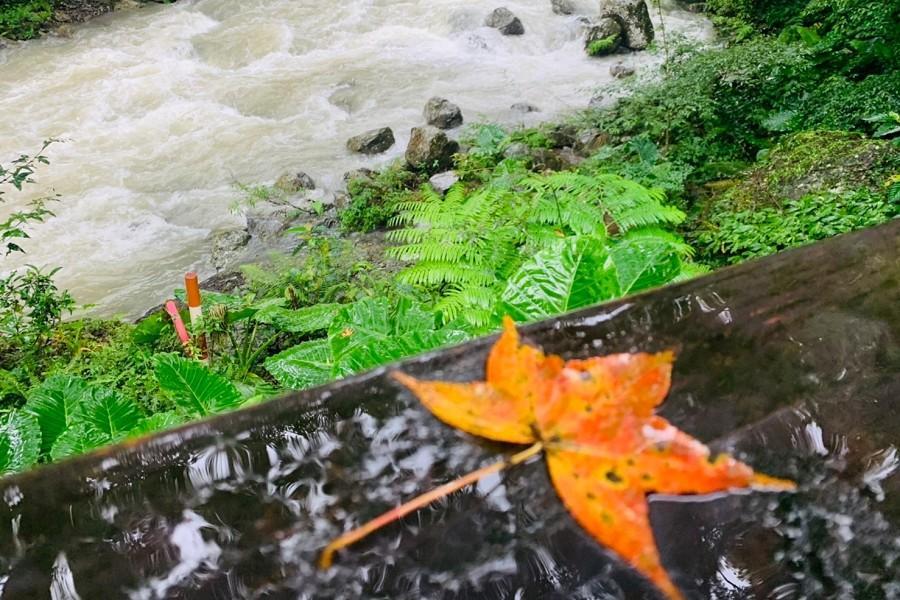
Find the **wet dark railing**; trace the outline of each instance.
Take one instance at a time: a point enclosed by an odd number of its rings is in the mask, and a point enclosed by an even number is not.
[[[0,481],[0,586],[3,598],[504,598],[656,598],[653,588],[579,529],[558,500],[540,461],[485,480],[381,531],[341,555],[336,568],[324,574],[314,567],[316,553],[334,536],[409,497],[496,459],[510,448],[469,437],[439,423],[381,370],[121,447]],[[678,350],[672,393],[661,412],[681,428],[767,473],[799,481],[798,494],[732,493],[701,497],[652,496],[651,516],[664,564],[690,598],[900,598],[900,221],[885,226],[721,271],[714,275],[524,328],[525,338],[567,358],[626,351]],[[414,375],[438,379],[481,380],[490,338],[408,361],[400,368]]]

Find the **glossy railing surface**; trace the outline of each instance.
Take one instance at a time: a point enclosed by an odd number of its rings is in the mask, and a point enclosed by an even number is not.
[[[654,589],[581,530],[558,500],[540,460],[494,476],[382,530],[343,554],[330,572],[315,568],[316,554],[332,537],[420,492],[486,464],[511,449],[469,437],[439,423],[381,370],[134,443],[0,481],[0,587],[3,598],[542,598],[656,598]],[[768,473],[798,481],[797,494],[732,493],[701,497],[651,497],[651,517],[663,560],[673,578],[690,598],[900,598],[900,221],[885,226],[717,272],[711,276],[523,328],[527,340],[566,358],[625,351],[677,350],[673,390],[661,412],[682,429]],[[482,379],[491,337],[392,366],[424,378],[467,380]]]

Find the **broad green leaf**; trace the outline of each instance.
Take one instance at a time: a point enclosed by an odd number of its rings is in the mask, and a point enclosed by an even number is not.
[[[83,454],[111,443],[111,440],[85,423],[79,423],[70,428],[57,439],[50,452],[50,457],[55,461]]]
[[[421,305],[407,297],[401,296],[396,302],[391,319],[391,333],[397,335],[409,332],[419,332],[435,329],[435,317],[433,313],[423,309]]]
[[[267,359],[265,363],[266,370],[280,383],[286,387],[294,389],[304,389],[328,382],[332,379],[333,360],[329,340],[323,339],[302,343]]]
[[[161,310],[140,321],[135,327],[132,333],[132,339],[136,344],[143,345],[150,345],[154,344],[160,339],[168,324],[168,318]]]
[[[470,337],[465,331],[443,329],[435,331],[415,331],[396,336],[390,336],[379,339],[372,337],[361,337],[357,342],[347,346],[342,354],[336,358],[335,371],[337,375],[344,376],[357,373],[432,350],[462,342]]]
[[[181,409],[192,415],[203,417],[235,408],[241,404],[242,396],[232,383],[220,375],[212,372],[199,362],[181,357],[175,354],[160,354],[155,357],[155,368],[157,379],[162,389],[174,399]]]
[[[556,245],[537,253],[511,277],[501,297],[506,310],[515,320],[528,321],[559,314],[618,296],[618,286],[614,272],[604,267],[608,257],[603,240],[593,237],[582,236],[567,238]]]
[[[32,415],[19,410],[12,410],[0,420],[0,476],[26,470],[37,462],[41,448],[41,431],[37,419]]]
[[[250,372],[242,382],[234,382],[236,386],[243,398],[242,406],[248,406],[258,404],[266,401],[280,394],[282,390],[276,385]]]
[[[185,417],[178,413],[173,411],[166,411],[141,419],[133,429],[128,434],[129,438],[139,437],[172,428],[180,425],[186,422]]]
[[[319,304],[295,310],[291,310],[278,306],[267,307],[258,311],[254,317],[256,321],[271,325],[277,329],[288,333],[305,334],[327,330],[338,313],[343,307],[339,304]]]
[[[138,425],[143,416],[135,402],[116,391],[104,388],[92,388],[88,399],[81,407],[81,415],[84,423],[92,430],[112,442],[119,441]]]
[[[89,398],[89,392],[88,385],[83,379],[70,376],[54,376],[49,378],[29,393],[24,411],[36,417],[41,428],[42,440],[41,453],[49,453],[57,438],[65,432],[73,423],[76,418],[81,405]]]
[[[678,277],[682,270],[682,259],[690,255],[691,249],[676,235],[657,229],[643,229],[630,232],[610,248],[610,257],[617,273],[621,294],[625,295],[669,283]]]

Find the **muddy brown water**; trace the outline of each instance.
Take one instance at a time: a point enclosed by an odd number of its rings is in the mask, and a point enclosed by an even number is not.
[[[284,172],[306,171],[321,188],[309,198],[327,200],[343,186],[342,173],[362,167],[378,168],[403,155],[412,127],[423,124],[422,108],[431,96],[447,97],[462,108],[467,123],[494,122],[513,127],[551,119],[586,106],[597,92],[611,101],[625,91],[609,71],[618,62],[637,69],[640,80],[655,77],[665,52],[639,52],[594,59],[585,55],[581,18],[598,14],[597,0],[575,0],[577,15],[554,15],[549,0],[508,0],[504,3],[522,19],[527,34],[509,37],[483,25],[485,16],[499,5],[493,0],[433,0],[418,2],[391,0],[342,0],[334,4],[311,0],[183,0],[171,5],[148,3],[138,10],[110,14],[73,29],[71,37],[53,37],[0,49],[0,163],[6,164],[21,153],[32,154],[46,137],[66,140],[49,148],[50,166],[40,169],[26,193],[5,195],[0,221],[33,195],[62,195],[53,207],[57,217],[30,229],[33,239],[21,242],[29,254],[4,258],[0,272],[27,264],[64,267],[56,279],[95,315],[136,317],[170,296],[185,271],[198,270],[204,278],[213,274],[210,235],[246,224],[231,208],[242,196],[234,184],[272,184]],[[686,11],[673,0],[662,0],[666,33],[696,42],[710,41],[712,25],[701,15]],[[384,154],[368,157],[350,153],[344,145],[348,137],[385,125],[394,129],[398,143]],[[523,114],[509,108],[520,101],[536,104],[543,112]]]
[[[0,586],[3,598],[333,598],[548,599],[657,598],[652,587],[583,532],[558,501],[541,461],[533,462],[456,494],[389,527],[340,555],[336,569],[322,574],[313,565],[318,551],[335,535],[417,493],[495,460],[512,448],[480,441],[442,425],[387,378],[384,369],[152,438],[130,448],[120,447],[1,481]],[[568,358],[622,351],[677,349],[673,391],[661,412],[683,429],[763,471],[799,481],[798,494],[729,493],[698,497],[651,496],[651,517],[665,565],[689,598],[900,598],[900,458],[900,220],[882,227],[718,272],[712,276],[527,327],[526,338]],[[460,380],[481,379],[492,338],[407,361],[400,367],[413,375]]]

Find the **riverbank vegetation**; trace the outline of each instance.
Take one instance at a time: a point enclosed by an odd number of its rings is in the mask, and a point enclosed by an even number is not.
[[[209,360],[201,363],[199,348],[183,348],[163,312],[136,323],[61,319],[74,305],[71,296],[53,286],[52,273],[29,269],[0,281],[0,399],[4,412],[0,426],[0,472],[7,473],[271,398],[286,390],[306,388],[496,330],[504,314],[524,323],[695,276],[708,270],[887,221],[900,215],[900,3],[853,0],[797,0],[762,4],[741,0],[712,0],[706,4],[725,41],[714,49],[678,44],[656,80],[637,84],[615,107],[584,111],[558,123],[513,132],[490,124],[469,127],[454,165],[459,181],[440,193],[428,184],[429,172],[397,164],[375,174],[362,173],[348,183],[349,199],[335,219],[341,228],[329,228],[314,215],[290,231],[298,243],[296,253],[243,269],[243,285],[228,294],[206,293],[204,326],[192,334],[208,339]],[[0,169],[0,190],[20,190],[46,161],[42,151]],[[50,216],[46,200],[3,224],[3,241],[12,252],[30,223]],[[377,265],[363,256],[350,236],[386,229],[388,245]]]

